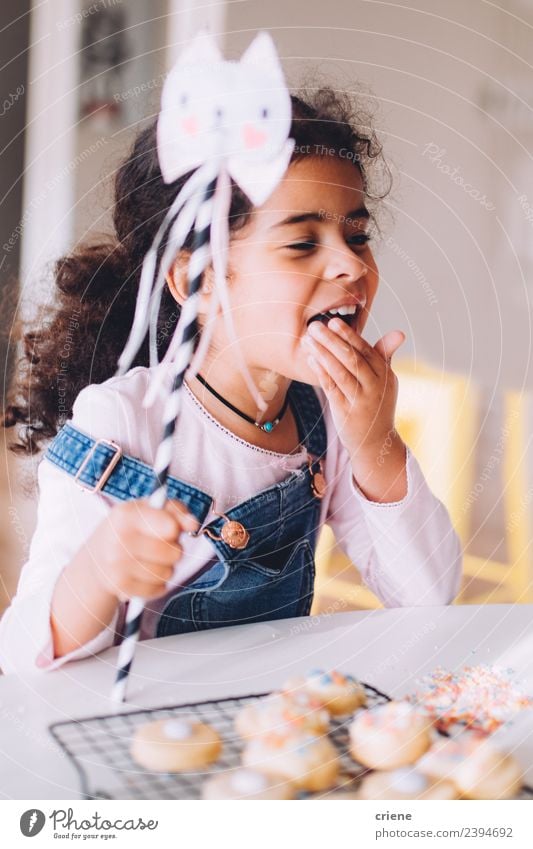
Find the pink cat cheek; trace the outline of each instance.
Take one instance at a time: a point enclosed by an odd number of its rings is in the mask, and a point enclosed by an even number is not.
[[[182,128],[184,132],[188,135],[196,135],[198,131],[198,120],[193,116],[191,116],[182,120]]]
[[[246,124],[243,128],[243,135],[245,147],[249,149],[257,148],[263,145],[267,137],[266,133],[257,129],[251,124]]]

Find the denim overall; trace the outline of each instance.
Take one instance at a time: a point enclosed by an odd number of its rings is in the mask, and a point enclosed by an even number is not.
[[[294,381],[289,388],[289,397],[302,443],[310,456],[309,461],[281,482],[261,492],[204,525],[213,502],[210,495],[171,476],[168,481],[168,497],[182,501],[201,524],[200,533],[207,533],[214,548],[214,559],[186,586],[177,587],[175,593],[168,601],[157,623],[156,637],[224,626],[308,615],[311,607],[315,574],[314,557],[324,483],[321,471],[327,444],[326,429],[319,400],[312,387]],[[67,423],[52,441],[45,455],[48,460],[74,477],[83,488],[101,492],[115,499],[124,500],[148,496],[152,493],[155,477],[152,468],[136,459],[123,455],[116,444],[106,440],[95,440]]]

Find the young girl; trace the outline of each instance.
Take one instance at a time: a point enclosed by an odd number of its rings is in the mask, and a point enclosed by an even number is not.
[[[0,625],[0,664],[5,672],[55,668],[66,661],[91,655],[120,641],[128,598],[146,598],[140,638],[145,638],[309,614],[313,595],[314,552],[319,531],[326,521],[367,584],[387,606],[448,604],[458,589],[461,567],[460,546],[443,505],[432,495],[415,460],[393,428],[397,386],[390,359],[405,337],[399,331],[388,332],[373,348],[362,336],[378,286],[378,270],[370,247],[374,172],[382,154],[375,135],[362,132],[348,100],[325,88],[306,100],[292,97],[293,158],[283,179],[264,205],[254,209],[235,185],[232,192],[228,286],[240,353],[269,407],[259,414],[240,371],[234,341],[227,336],[223,319],[218,316],[208,353],[199,374],[186,380],[175,437],[169,501],[163,511],[147,505],[154,479],[152,468],[161,430],[163,399],[146,408],[141,404],[153,375],[145,344],[133,368],[121,378],[113,376],[131,325],[143,257],[185,178],[165,185],[158,166],[155,123],[142,131],[116,177],[115,240],[83,249],[57,262],[57,308],[44,326],[26,335],[26,364],[6,413],[5,425],[25,424],[20,448],[30,452],[56,433],[70,414],[39,466],[40,497],[37,526],[16,594]],[[158,328],[159,355],[164,355],[186,296],[186,249],[168,274]],[[201,290],[200,323],[208,316],[213,282],[208,271]]]

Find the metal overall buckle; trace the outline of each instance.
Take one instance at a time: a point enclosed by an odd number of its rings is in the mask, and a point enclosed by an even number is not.
[[[95,441],[75,475],[74,479],[80,488],[93,493],[99,491],[103,488],[122,456],[122,449],[113,441],[101,438]],[[80,479],[83,472],[94,455],[96,450],[99,445],[105,445],[113,449],[115,453],[110,459],[108,463],[101,473],[95,485],[91,486],[85,483]]]

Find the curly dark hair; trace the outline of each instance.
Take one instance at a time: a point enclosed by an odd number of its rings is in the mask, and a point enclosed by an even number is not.
[[[44,309],[38,320],[29,326],[19,323],[17,337],[21,344],[22,355],[17,364],[4,409],[3,427],[19,426],[18,440],[10,446],[15,452],[29,454],[41,450],[43,442],[53,437],[66,419],[70,417],[76,396],[88,383],[101,383],[114,375],[119,357],[131,329],[143,259],[167,211],[190,173],[170,184],[163,181],[157,157],[155,120],[138,133],[129,154],[116,173],[113,218],[115,234],[97,244],[86,245],[59,259],[54,265],[55,287],[53,294],[54,307]],[[291,162],[325,148],[351,161],[362,176],[364,192],[374,221],[377,204],[390,191],[390,173],[368,113],[360,108],[349,94],[323,86],[310,93],[292,97],[292,121],[290,135],[296,142]],[[158,323],[157,341],[159,357],[163,356],[179,317],[179,308],[166,287]],[[234,232],[243,227],[252,208],[247,196],[233,183],[229,231]],[[148,365],[148,345],[146,339],[132,366]],[[69,356],[75,337],[76,356]],[[184,247],[190,248],[191,233]]]

